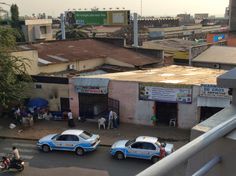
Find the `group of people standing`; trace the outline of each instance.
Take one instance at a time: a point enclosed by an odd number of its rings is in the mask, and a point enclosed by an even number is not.
[[[107,128],[108,129],[118,128],[119,122],[117,113],[111,110],[109,113],[108,119],[108,123]],[[106,129],[106,124],[105,126],[106,122],[106,119],[104,117],[100,117],[102,118],[98,119],[98,127],[100,130],[101,126],[105,129]]]

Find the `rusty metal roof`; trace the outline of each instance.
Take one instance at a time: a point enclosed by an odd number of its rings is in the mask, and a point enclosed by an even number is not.
[[[106,78],[111,80],[120,81],[138,82],[145,83],[156,83],[178,85],[191,85],[212,84],[216,84],[216,78],[227,71],[224,70],[204,68],[195,67],[183,66],[172,65],[170,66],[146,70],[132,71],[128,72],[114,73],[101,75],[89,76],[84,78]]]
[[[141,66],[158,63],[160,62],[161,58],[157,58],[149,56],[136,52],[132,50],[117,46],[107,43],[91,39],[81,39],[83,40],[69,41],[59,41],[40,43],[28,45],[25,46],[28,48],[34,49],[38,51],[39,58],[52,64],[67,62],[74,61],[80,61],[101,58],[110,58],[126,63],[136,66]]]

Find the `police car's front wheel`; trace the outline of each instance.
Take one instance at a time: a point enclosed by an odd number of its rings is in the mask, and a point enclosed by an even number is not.
[[[124,154],[121,152],[116,152],[115,157],[119,160],[123,160],[124,158]]]
[[[48,152],[50,151],[50,147],[47,145],[43,145],[42,147],[42,151],[47,153]]]
[[[76,149],[76,154],[80,156],[81,156],[85,153],[84,152],[83,148],[79,147]]]

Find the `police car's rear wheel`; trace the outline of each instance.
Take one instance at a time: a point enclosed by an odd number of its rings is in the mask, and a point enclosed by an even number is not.
[[[124,154],[121,152],[116,152],[116,154],[115,155],[118,160],[123,160],[124,158]]]
[[[80,156],[81,156],[85,153],[84,152],[83,148],[79,147],[76,149],[76,154]]]
[[[42,147],[42,151],[45,152],[49,152],[50,151],[50,147],[47,145],[43,145]]]
[[[154,156],[153,156],[151,160],[154,164],[155,163],[158,162],[159,158],[160,157]]]

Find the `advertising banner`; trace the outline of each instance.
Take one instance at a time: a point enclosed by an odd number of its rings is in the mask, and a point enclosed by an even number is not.
[[[200,96],[209,97],[220,97],[224,98],[229,97],[228,91],[230,90],[228,88],[224,88],[218,87],[215,85],[203,84],[202,86],[201,84],[200,91]]]
[[[107,94],[108,92],[107,87],[97,87],[83,86],[78,86],[76,87],[77,91],[77,92],[82,93],[97,94]]]
[[[153,85],[144,84],[140,84],[139,87],[139,99],[142,100],[150,100],[167,102],[171,102],[186,103],[192,103],[192,88],[187,87],[185,88],[175,88],[161,87]]]
[[[101,11],[79,11],[75,12],[75,14],[76,24],[83,25],[106,25],[107,23],[107,12]]]
[[[82,25],[127,25],[129,22],[130,15],[130,11],[126,10],[120,10],[116,11],[69,11],[65,12],[66,16],[66,23],[69,25],[75,25],[73,24]]]

